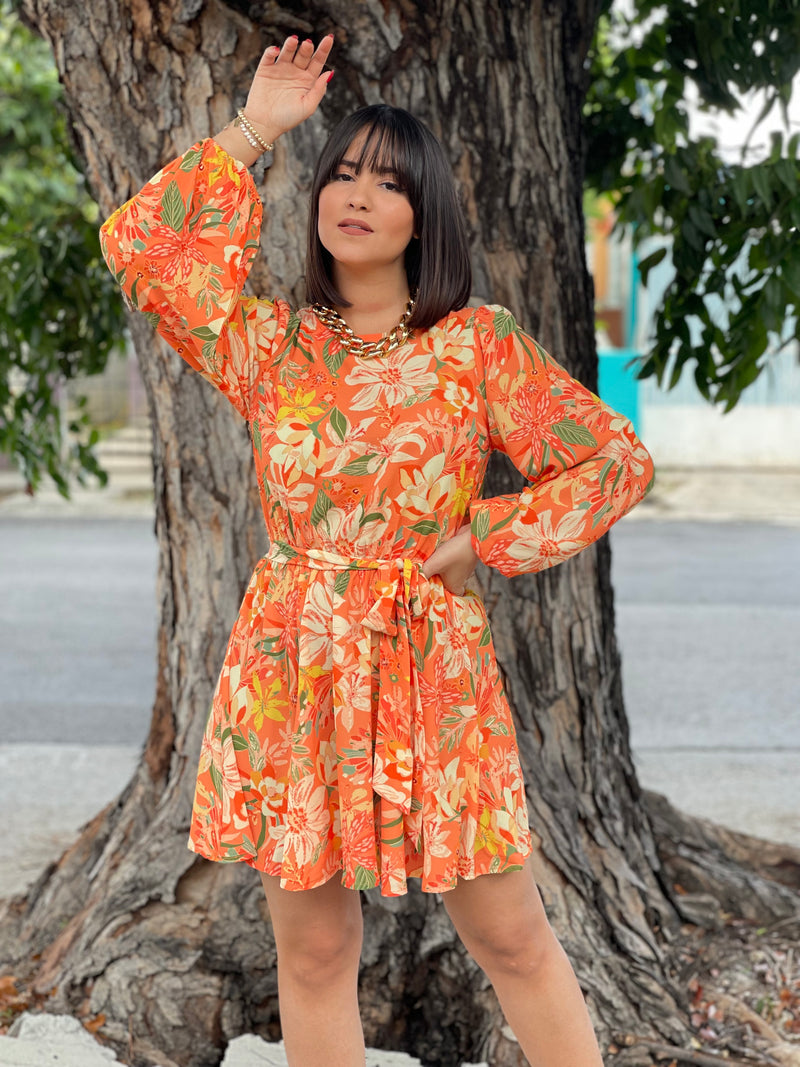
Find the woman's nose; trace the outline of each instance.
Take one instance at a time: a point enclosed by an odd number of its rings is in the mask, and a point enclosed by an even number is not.
[[[367,191],[364,185],[360,181],[349,183],[348,196],[348,205],[354,208],[364,207],[368,206],[368,200]]]

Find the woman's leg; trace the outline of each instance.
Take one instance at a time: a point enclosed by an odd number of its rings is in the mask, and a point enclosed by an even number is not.
[[[549,925],[539,893],[528,864],[522,870],[484,875],[471,880],[459,879],[456,887],[442,894],[444,904],[464,945],[492,982],[505,1016],[532,1067],[602,1067],[602,1059],[580,988],[568,959]]]
[[[357,995],[358,975],[363,929],[360,894],[342,886],[338,873],[320,887],[302,891],[289,891],[281,888],[278,877],[262,874],[278,953],[279,1006],[283,1036],[289,1067],[365,1067],[365,1046]]]

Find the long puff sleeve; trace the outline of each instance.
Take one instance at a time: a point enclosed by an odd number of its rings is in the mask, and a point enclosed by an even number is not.
[[[471,543],[479,558],[508,577],[545,569],[572,557],[601,536],[646,494],[654,482],[653,460],[636,435],[630,421],[610,408],[566,372],[534,339],[522,332],[510,312],[499,306],[487,306],[476,310],[475,330],[482,359],[488,429],[492,448],[504,452],[530,483],[520,493],[473,501],[470,506]]]
[[[283,306],[241,295],[247,275],[258,248],[263,209],[251,176],[246,167],[209,138],[197,143],[154,175],[141,190],[108,218],[100,230],[101,250],[130,307],[143,311],[155,328],[190,366],[199,372],[227,397],[241,415],[248,419],[261,363],[281,326]]]

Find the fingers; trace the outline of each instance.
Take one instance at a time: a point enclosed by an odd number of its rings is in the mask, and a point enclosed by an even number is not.
[[[259,63],[259,70],[264,67],[269,67],[273,66],[277,59],[280,52],[280,46],[269,46],[264,52]]]
[[[292,62],[297,51],[298,45],[298,40],[297,35],[291,35],[285,40],[277,58],[276,62]]]
[[[307,95],[307,102],[312,105],[314,109],[318,106],[325,94],[329,82],[333,75],[333,70],[322,74],[318,77],[314,85],[309,91]]]
[[[316,49],[311,57],[308,67],[309,72],[315,75],[319,75],[322,71],[332,48],[334,41],[334,35],[331,33],[324,37]]]
[[[264,60],[272,59],[274,62],[291,63],[300,69],[307,70],[316,77],[322,72],[325,63],[333,45],[333,34],[328,34],[315,49],[313,43],[309,38],[299,43],[297,35],[292,35],[285,40],[282,47],[272,46],[264,53]]]

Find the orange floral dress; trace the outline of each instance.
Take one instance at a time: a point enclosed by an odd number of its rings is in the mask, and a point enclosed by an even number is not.
[[[262,206],[248,169],[207,138],[163,168],[101,227],[102,252],[132,306],[140,309],[183,359],[221,391],[249,424],[270,549],[255,567],[227,647],[200,753],[189,848],[210,860],[246,862],[294,891],[319,886],[340,870],[344,886],[402,896],[411,875],[426,892],[446,892],[462,879],[520,867],[532,848],[525,793],[512,717],[498,669],[485,606],[474,590],[456,596],[420,568],[440,543],[469,521],[473,548],[483,562],[510,576],[551,567],[587,547],[642,497],[652,483],[652,461],[628,422],[572,378],[498,305],[455,311],[390,354],[370,359],[347,353],[311,310],[243,295],[244,280],[259,246]],[[529,481],[521,493],[480,499],[491,450],[503,450]]]

